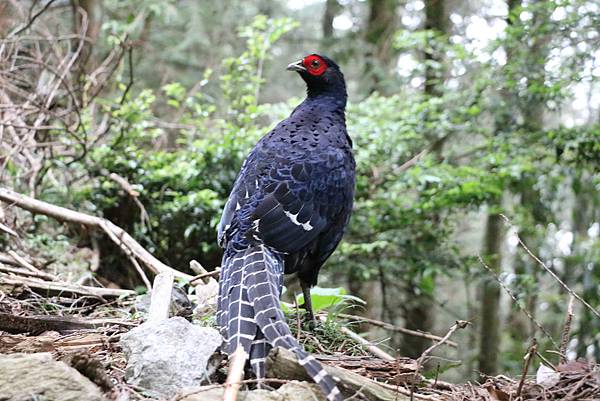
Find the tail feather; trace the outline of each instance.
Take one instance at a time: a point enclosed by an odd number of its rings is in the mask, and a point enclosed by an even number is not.
[[[291,333],[281,309],[279,300],[283,282],[283,258],[263,245],[251,247],[225,258],[222,269],[222,284],[220,292],[218,320],[227,342],[223,350],[230,355],[240,344],[250,355],[250,363],[255,374],[260,380],[265,374],[264,362],[271,346],[279,346],[295,352],[299,362],[324,392],[330,401],[341,401],[342,397],[333,378],[327,374],[319,362],[303,350]]]

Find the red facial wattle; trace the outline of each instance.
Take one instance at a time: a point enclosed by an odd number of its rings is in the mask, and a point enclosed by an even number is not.
[[[304,58],[302,64],[311,75],[318,76],[322,75],[328,67],[325,61],[320,57],[316,55],[311,55]]]

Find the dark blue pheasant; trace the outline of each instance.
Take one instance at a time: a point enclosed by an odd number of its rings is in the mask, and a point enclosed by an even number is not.
[[[314,320],[310,298],[310,288],[316,284],[319,270],[341,239],[352,209],[355,180],[355,164],[352,152],[352,144],[346,130],[345,113],[347,94],[343,75],[338,66],[328,57],[312,54],[288,66],[288,70],[297,71],[307,84],[307,98],[284,120],[258,142],[243,164],[223,213],[218,230],[219,243],[225,248],[222,264],[217,319],[226,342],[223,350],[230,355],[240,346],[250,355],[250,366],[259,380],[265,376],[264,362],[271,347],[279,346],[293,351],[314,381],[320,385],[330,401],[343,399],[333,378],[326,373],[320,363],[306,353],[291,334],[279,304],[284,274],[297,273],[304,293],[305,308]]]

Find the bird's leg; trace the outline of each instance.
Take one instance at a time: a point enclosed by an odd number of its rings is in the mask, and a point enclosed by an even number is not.
[[[313,328],[316,322],[314,314],[312,307],[312,303],[310,289],[310,285],[302,281],[300,282],[303,294],[304,302],[302,306],[306,311],[307,313],[309,323]]]

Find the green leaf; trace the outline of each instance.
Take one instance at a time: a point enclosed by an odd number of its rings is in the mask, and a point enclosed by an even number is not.
[[[346,290],[342,287],[334,288],[312,287],[311,292],[311,297],[313,310],[315,313],[328,308],[344,305],[355,302],[355,303],[366,304],[365,301],[355,296],[348,295]],[[304,299],[303,295],[297,295],[297,301],[299,305],[304,303]]]

